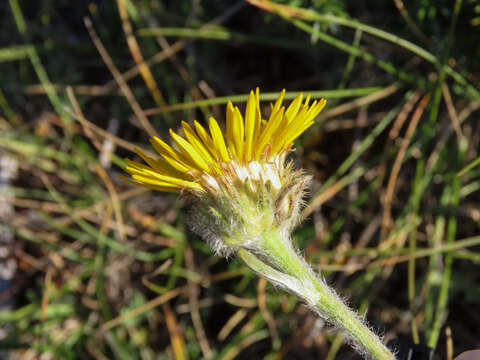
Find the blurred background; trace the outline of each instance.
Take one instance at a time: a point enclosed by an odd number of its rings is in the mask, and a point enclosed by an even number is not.
[[[297,141],[291,159],[315,178],[303,214],[305,219],[293,236],[300,250],[353,307],[365,313],[370,325],[403,354],[414,344],[434,349],[436,359],[450,359],[463,351],[480,347],[480,191],[480,46],[480,3],[474,0],[432,1],[251,0],[247,1],[149,0],[63,1],[0,1],[0,359],[348,359],[357,358],[341,336],[295,299],[256,277],[236,259],[219,259],[186,227],[188,207],[178,196],[134,188],[120,179],[125,157],[131,157],[134,146],[152,150],[147,139],[157,133],[166,140],[169,128],[180,129],[180,121],[206,120],[211,115],[224,125],[224,107],[229,98],[242,108],[249,91],[259,86],[265,117],[269,112],[269,104],[284,87],[290,100],[302,90],[327,99],[327,105],[312,128]]]

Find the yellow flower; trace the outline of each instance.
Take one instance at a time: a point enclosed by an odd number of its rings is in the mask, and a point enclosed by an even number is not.
[[[224,135],[216,120],[210,116],[208,123],[209,132],[198,122],[194,121],[194,129],[187,122],[181,122],[185,138],[170,130],[170,135],[176,147],[172,147],[157,137],[150,140],[152,144],[161,157],[155,160],[137,149],[137,153],[149,166],[129,160],[126,169],[131,175],[135,184],[156,190],[171,192],[186,190],[198,193],[218,190],[222,185],[229,186],[234,181],[262,180],[271,183],[273,187],[279,188],[282,186],[280,177],[285,155],[290,149],[293,141],[314,123],[314,120],[327,102],[323,99],[310,103],[310,94],[303,100],[303,94],[299,94],[286,109],[282,104],[286,90],[282,91],[275,103],[270,105],[271,111],[268,120],[262,118],[259,97],[259,91],[257,87],[255,94],[252,90],[247,101],[245,113],[243,117],[240,110],[229,101],[226,110],[226,130]]]
[[[285,89],[271,107],[269,119],[262,119],[258,88],[251,92],[247,101],[245,115],[228,101],[226,113],[226,130],[224,135],[216,120],[211,117],[208,122],[209,132],[196,120],[193,127],[182,121],[183,137],[170,130],[174,145],[170,146],[157,137],[150,141],[161,157],[154,159],[136,149],[138,154],[148,165],[128,160],[126,171],[132,175],[132,183],[152,189],[170,192],[182,192],[190,199],[193,206],[189,219],[191,229],[205,239],[216,253],[226,256],[233,255],[239,248],[255,250],[263,233],[271,231],[281,233],[287,238],[298,221],[303,195],[310,178],[300,171],[294,170],[292,165],[284,160],[294,140],[313,124],[316,117],[325,105],[324,99],[310,103],[310,94],[304,101],[303,94],[298,95],[287,108],[282,105]]]
[[[150,141],[161,157],[153,159],[139,150],[135,151],[148,165],[129,160],[126,169],[134,180],[127,180],[144,187],[169,192],[183,192],[191,201],[189,227],[207,242],[215,253],[227,257],[238,255],[251,269],[277,286],[299,296],[313,310],[343,330],[372,358],[394,360],[394,356],[365,325],[360,317],[345,306],[335,292],[310,268],[291,242],[291,233],[298,222],[304,194],[310,178],[285,160],[294,140],[310,127],[326,103],[324,99],[310,103],[310,94],[303,100],[303,94],[298,95],[287,108],[282,105],[285,89],[271,107],[269,119],[262,119],[258,88],[251,92],[247,101],[245,115],[228,101],[226,112],[226,130],[223,134],[216,120],[211,117],[208,122],[209,132],[196,120],[193,127],[182,121],[183,137],[170,130],[170,134],[174,143],[173,147],[155,137]]]

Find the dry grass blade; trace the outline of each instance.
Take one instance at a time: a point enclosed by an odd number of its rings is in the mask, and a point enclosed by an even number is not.
[[[267,307],[266,294],[266,289],[267,281],[263,278],[259,278],[257,288],[257,296],[258,306],[261,313],[269,328],[270,334],[272,341],[273,349],[277,350],[280,346],[280,340],[275,320],[272,315],[269,311]]]
[[[453,348],[452,332],[450,327],[448,325],[445,330],[446,340],[446,360],[452,360],[453,358],[453,352],[454,346]]]
[[[182,79],[185,83],[190,85],[191,89],[190,91],[193,98],[198,101],[203,99],[202,93],[197,86],[193,80],[191,76],[185,67],[177,58],[174,53],[169,59],[179,74]],[[171,47],[166,38],[162,36],[158,36],[156,39],[158,44],[162,47],[163,51],[167,51]],[[164,107],[159,107],[162,108]]]
[[[248,312],[248,310],[241,308],[230,317],[218,333],[217,338],[220,341],[224,341],[229,335],[236,326],[247,316]]]
[[[328,110],[321,113],[317,120],[321,121],[338,116],[363,106],[365,106],[390,96],[397,92],[398,88],[398,84],[392,84],[392,85],[371,94],[361,97],[349,102],[340,105]]]
[[[144,62],[147,66],[160,63],[182,50],[187,42],[183,40],[179,40],[173,44],[166,50],[160,52],[156,54],[149,59]],[[128,81],[137,76],[140,72],[139,66],[137,65],[122,73],[121,76],[124,81]],[[112,80],[101,87],[101,92],[107,94],[113,92],[117,85],[116,79]]]
[[[268,337],[269,333],[265,330],[262,330],[255,332],[248,335],[239,343],[229,349],[229,350],[220,360],[231,360],[235,359],[242,350],[250,346],[255,343],[264,339]]]
[[[144,62],[148,66],[160,63],[174,55],[178,52],[182,50],[189,41],[185,40],[178,40],[167,48],[156,54],[149,59]],[[220,24],[228,19],[245,5],[244,1],[239,1],[233,5],[223,14],[200,28],[201,29],[205,29],[212,25]],[[137,65],[128,70],[122,74],[122,78],[126,81],[130,80],[136,76],[140,73],[140,69],[137,63]],[[101,93],[108,93],[112,92],[117,84],[115,80],[112,80],[101,87]]]
[[[152,73],[148,65],[145,61],[139,45],[134,35],[130,21],[128,11],[125,5],[125,0],[117,0],[117,3],[123,28],[129,49],[142,77],[151,93],[154,100],[157,106],[165,106],[165,101],[161,92],[160,91]]]
[[[246,298],[239,297],[231,294],[225,294],[224,299],[226,302],[232,305],[245,308],[254,308],[258,306],[257,301],[256,299]]]
[[[394,0],[395,5],[403,18],[407,24],[416,36],[420,38],[423,42],[428,43],[430,43],[428,39],[419,28],[412,19],[405,8],[404,4],[402,0]]]
[[[42,322],[46,320],[47,312],[49,301],[49,293],[51,284],[52,272],[52,267],[48,266],[46,270],[44,282],[44,286],[41,303],[40,321]]]
[[[458,138],[460,139],[464,137],[461,130],[460,124],[455,107],[453,103],[450,91],[447,84],[444,82],[441,86],[442,93],[446,104],[449,117],[452,123],[452,126],[455,131]]]
[[[430,95],[428,94],[422,98],[413,115],[406,132],[405,136],[395,159],[387,185],[384,197],[383,204],[384,208],[383,213],[380,240],[384,240],[391,225],[391,212],[393,196],[395,191],[395,186],[406,152],[419,121],[430,99]]]
[[[86,208],[82,208],[73,210],[73,214],[78,217],[85,218],[85,219],[91,217],[98,211],[102,209],[105,205],[112,204],[112,200],[113,199],[109,198],[98,202],[93,205]],[[133,188],[117,195],[120,202],[140,195],[151,190],[140,188]],[[66,226],[70,225],[73,221],[71,217],[67,216],[62,218],[57,219],[57,223],[62,226]],[[63,208],[62,211],[57,212],[66,212]]]
[[[402,108],[394,122],[391,129],[389,133],[389,138],[394,141],[398,136],[400,131],[408,117],[414,106],[420,98],[422,94],[422,90],[417,90],[413,95],[405,104]]]
[[[264,0],[245,0],[250,4],[259,8],[266,11],[272,12],[276,12],[281,15],[286,17],[290,17],[304,19],[310,19],[311,15],[310,11],[306,9],[296,8],[291,6],[274,3],[270,1]]]
[[[96,97],[99,96],[105,96],[118,95],[122,96],[121,92],[112,92],[112,89],[106,88],[105,86],[97,85],[76,85],[72,86],[76,94],[80,95]],[[24,87],[24,93],[28,95],[34,95],[45,94],[46,90],[42,84],[35,84],[33,85],[28,85]],[[66,90],[66,86],[57,84],[52,84],[53,89],[58,92]]]
[[[123,314],[103,324],[99,331],[105,332],[119,325],[125,321],[132,318],[136,317],[154,308],[163,304],[179,295],[184,291],[186,287],[178,287],[167,292],[151,300],[145,304]]]
[[[71,114],[72,117],[79,120],[84,132],[87,136],[92,142],[92,143],[98,150],[103,151],[102,146],[94,134],[91,128],[87,126],[85,126],[86,120],[79,104],[76,98],[74,91],[72,87],[69,86],[65,89],[67,90],[67,94],[72,105],[74,110],[75,114]]]
[[[205,331],[201,318],[199,308],[199,302],[198,298],[199,286],[189,278],[188,281],[188,294],[191,318],[195,329],[195,333],[198,341],[200,345],[201,350],[205,359],[212,359],[213,355]],[[185,262],[187,267],[190,272],[195,272],[195,267],[194,258],[192,250],[189,246],[185,246]]]
[[[89,18],[85,18],[84,22],[87,29],[93,42],[100,54],[103,60],[118,84],[121,90],[145,131],[149,134],[150,137],[158,136],[158,134],[149,121],[135,98],[133,93],[115,65],[111,57],[104,46],[93,27],[93,26]]]
[[[111,201],[112,206],[114,211],[117,225],[116,230],[118,230],[118,234],[121,241],[125,241],[126,237],[125,232],[125,228],[119,197],[118,199],[118,194],[109,176],[105,170],[101,167],[97,165],[95,168],[95,170],[104,183],[110,195]]]
[[[149,156],[154,157],[156,156],[153,153],[149,151],[122,139],[110,133],[87,120],[84,115],[77,100],[72,88],[67,86],[67,92],[69,99],[73,106],[74,112],[73,117],[80,122],[83,127],[85,132],[92,140],[92,141],[96,141],[97,146],[101,149],[103,149],[99,142],[95,140],[95,138],[92,133],[92,131],[105,138],[108,139],[120,147],[128,150],[134,152],[135,148],[139,148],[143,152]]]
[[[309,216],[318,208],[326,202],[332,198],[340,191],[344,188],[345,182],[341,179],[334,183],[318,196],[313,199],[310,203],[303,211],[301,215],[302,219],[306,219]]]
[[[183,338],[182,334],[179,328],[177,320],[174,313],[171,308],[168,302],[167,302],[162,305],[163,312],[164,310],[165,320],[170,337],[171,344],[173,349],[174,357],[177,360],[188,360],[188,354],[185,347],[185,342]]]

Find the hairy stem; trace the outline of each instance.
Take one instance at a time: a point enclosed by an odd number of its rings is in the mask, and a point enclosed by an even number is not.
[[[325,319],[341,329],[351,340],[354,347],[367,358],[383,360],[392,360],[396,358],[381,341],[366,325],[361,317],[346,306],[336,293],[319,277],[315,274],[311,268],[292,246],[289,236],[280,232],[270,232],[264,234],[259,248],[253,253],[243,249],[238,252],[239,257],[258,274],[266,278],[276,285],[300,297],[316,312]]]

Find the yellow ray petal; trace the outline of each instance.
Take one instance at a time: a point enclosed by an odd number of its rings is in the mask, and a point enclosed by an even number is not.
[[[167,187],[172,188],[181,188],[183,187],[182,185],[173,183],[162,181],[158,179],[144,175],[135,173],[130,170],[126,170],[131,174],[132,178],[133,179],[139,181],[143,183],[159,186]]]
[[[199,137],[202,141],[205,146],[216,159],[220,159],[220,156],[216,150],[212,139],[208,133],[205,129],[199,122],[195,120],[194,123],[195,129]]]
[[[132,184],[136,186],[138,186],[154,190],[165,192],[176,193],[180,193],[181,188],[175,187],[171,187],[155,185],[140,183],[126,177],[120,175],[119,178],[122,180]]]
[[[304,105],[308,107],[311,97],[311,93],[308,93],[306,98],[304,102]]]
[[[145,154],[139,149],[135,148],[135,152],[152,168],[157,172],[171,176],[178,177],[184,177],[186,176],[185,172],[179,170],[173,167],[167,162],[162,158],[154,159],[150,157]]]
[[[182,162],[180,162],[175,158],[173,158],[167,155],[162,155],[162,156],[166,162],[179,171],[186,173],[197,170],[196,169],[196,168],[192,166]]]
[[[202,188],[199,184],[192,182],[186,183],[181,185],[172,183],[164,182],[154,179],[140,175],[134,174],[132,174],[132,179],[142,183],[146,185],[148,185],[156,187],[160,187],[164,189],[173,189],[171,190],[187,188],[199,190],[202,190]]]
[[[185,157],[188,158],[197,169],[207,171],[205,172],[210,172],[210,169],[208,165],[205,161],[201,156],[190,143],[170,129],[170,135],[182,152]]]
[[[287,146],[295,140],[301,135],[310,127],[315,123],[312,121],[309,122],[304,124],[299,128],[297,130],[290,133],[288,135],[285,139],[282,150],[283,149],[287,147]]]
[[[261,117],[260,104],[259,93],[259,89],[257,86],[255,94],[255,117],[254,130],[252,142],[252,153],[254,150],[254,148],[257,140],[260,134],[261,124]]]
[[[289,121],[288,125],[280,129],[273,135],[274,139],[272,149],[272,153],[276,153],[284,149],[307,129],[313,124],[313,120],[320,112],[323,108],[326,102],[323,98],[317,103],[313,103],[311,108],[306,111],[306,107],[299,113],[297,115],[293,120]]]
[[[272,136],[279,126],[283,118],[285,108],[281,107],[276,113],[271,116],[269,120],[265,126],[257,142],[255,149],[255,160],[259,160],[262,153],[266,145],[269,143],[272,138]]]
[[[132,166],[128,166],[124,169],[131,174],[133,178],[138,180],[144,182],[156,185],[167,186],[175,186],[195,188],[201,188],[201,186],[194,182],[174,177],[163,175],[156,172],[148,168],[141,168],[134,165]]]
[[[291,122],[293,120],[297,113],[299,109],[303,99],[303,93],[300,93],[292,102],[288,107],[285,113],[286,118],[287,116],[288,122]]]
[[[245,118],[245,138],[244,149],[245,161],[250,161],[252,153],[252,146],[254,135],[255,125],[256,103],[255,96],[252,90],[248,98],[246,107]]]
[[[222,132],[216,120],[212,117],[210,117],[209,120],[209,128],[214,145],[220,155],[223,162],[226,162],[231,161],[230,160],[225,143],[222,133]]]
[[[288,123],[288,125],[278,129],[278,131],[274,134],[274,138],[272,142],[272,154],[276,154],[281,150],[288,144],[289,144],[288,140],[291,136],[290,135],[295,132],[295,134],[302,125],[301,123],[300,125],[298,119],[294,119],[294,120]],[[287,117],[285,115],[284,119]]]
[[[313,121],[323,109],[326,104],[326,100],[322,98],[315,105],[314,107],[312,104],[312,107],[309,111],[306,116],[306,121]]]
[[[244,145],[243,147],[244,141],[244,122],[240,111],[238,107],[235,107],[234,113],[233,130],[233,138],[236,150],[237,160],[242,162],[243,157]]]
[[[169,156],[174,158],[178,155],[176,151],[162,140],[155,136],[154,137],[150,139],[150,141],[152,145],[158,153],[162,155],[165,154],[169,155]]]
[[[272,113],[276,113],[280,108],[284,98],[286,91],[287,90],[283,89],[280,94],[275,103],[275,104],[272,109]]]
[[[189,124],[184,121],[182,121],[182,127],[184,131],[186,137],[188,141],[199,153],[205,160],[208,163],[213,163],[214,159],[209,151],[204,145],[202,141],[197,136],[194,131]]]
[[[231,101],[230,100],[227,102],[226,115],[226,141],[228,149],[228,150],[234,159],[236,156],[236,150],[234,140],[234,124],[235,110]]]
[[[156,137],[152,138],[154,139],[150,139],[151,144],[160,155],[172,166],[179,171],[183,172],[187,172],[195,169],[182,154],[176,151],[167,144],[160,139]]]

